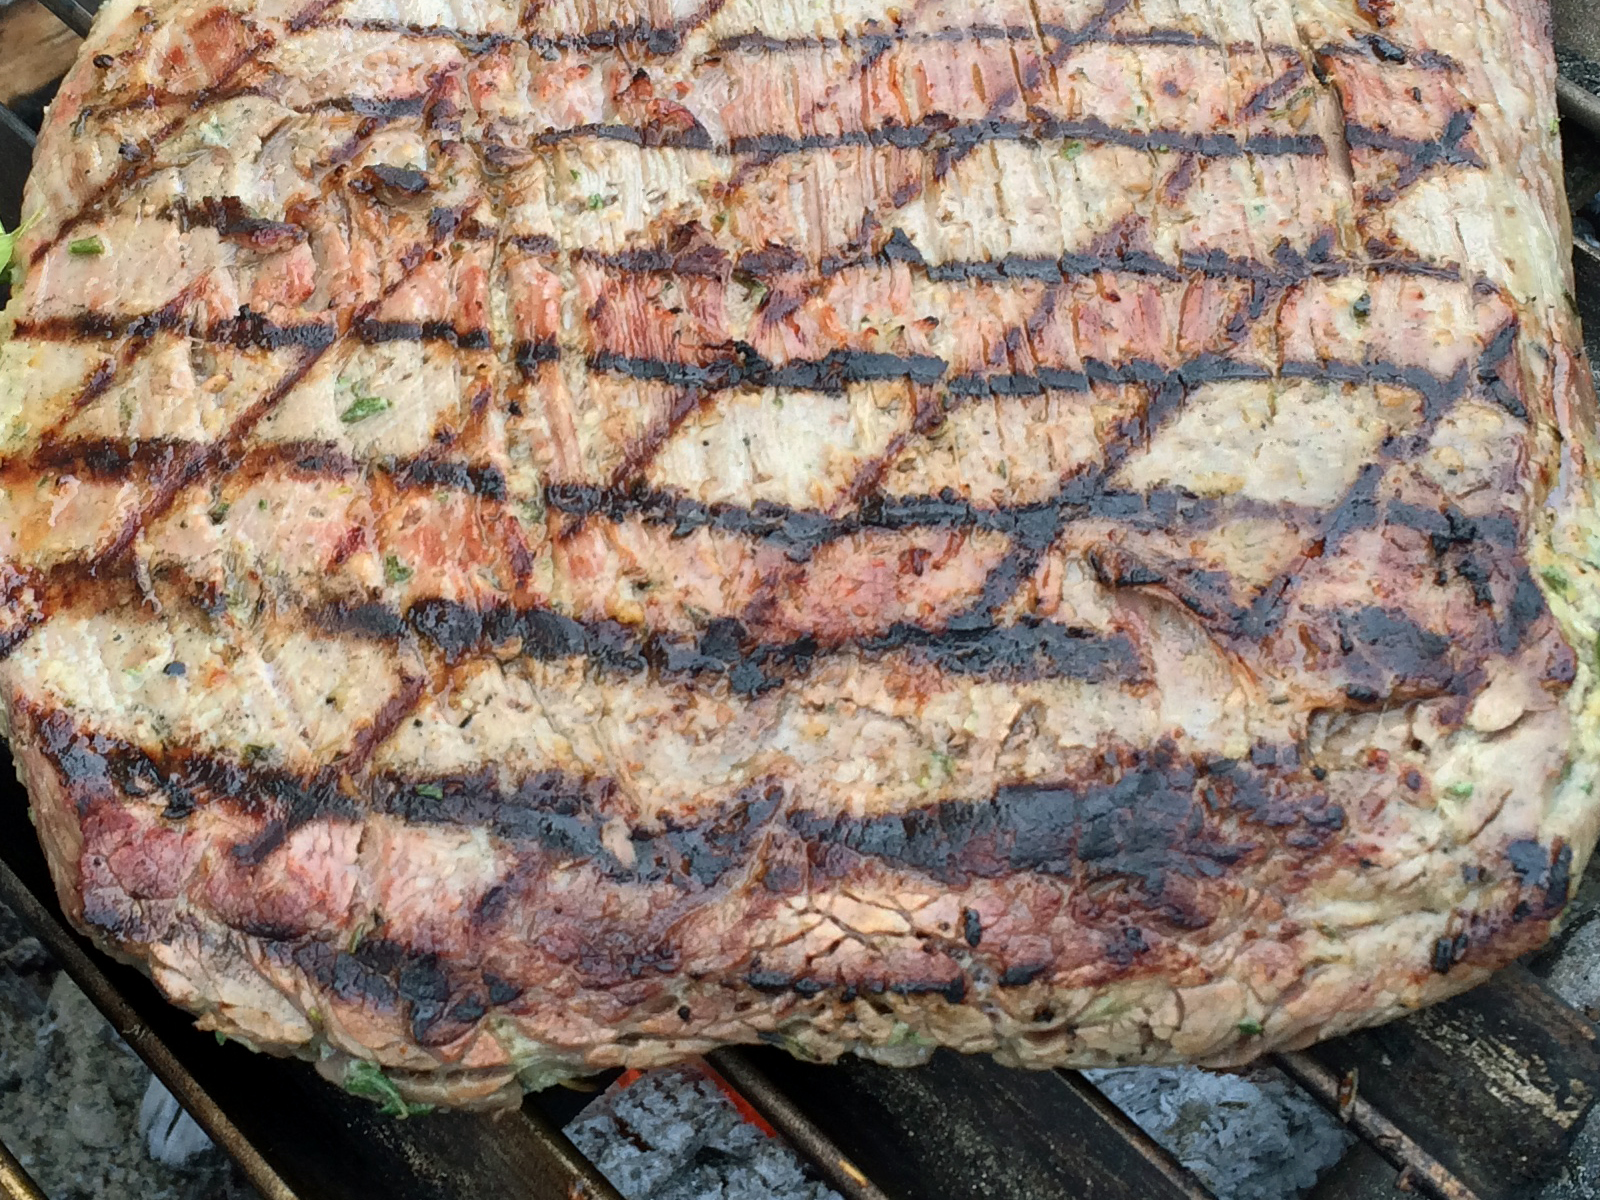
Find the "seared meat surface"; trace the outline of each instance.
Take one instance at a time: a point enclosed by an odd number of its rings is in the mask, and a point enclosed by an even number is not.
[[[1597,588],[1590,385],[1570,302],[1546,14],[1539,0],[970,0],[529,0],[112,0],[49,116],[26,206],[36,211],[0,350],[0,684],[13,748],[69,914],[216,1031],[342,1072],[375,1060],[411,1098],[494,1105],[556,1078],[760,1039],[825,1059],[849,1049],[908,1063],[940,1043],[1029,1066],[1188,1061],[1226,1064],[1386,1018],[1464,988],[1544,940],[1595,840]]]

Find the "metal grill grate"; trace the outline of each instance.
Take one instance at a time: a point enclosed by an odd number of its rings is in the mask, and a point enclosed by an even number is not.
[[[14,909],[202,1127],[232,1155],[265,1200],[351,1200],[385,1194],[415,1200],[507,1200],[532,1196],[613,1200],[619,1195],[559,1130],[580,1104],[574,1093],[535,1094],[510,1118],[450,1113],[399,1123],[326,1084],[308,1065],[249,1054],[198,1032],[136,972],[100,957],[65,926],[18,789],[0,799],[0,900]],[[760,1048],[712,1054],[714,1068],[848,1200],[1078,1200],[1207,1200],[1211,1194],[1077,1072],[1023,1073],[942,1052],[925,1068],[897,1071],[854,1060],[819,1068]],[[1274,1059],[1286,1074],[1347,1121],[1361,1140],[1313,1191],[1313,1200],[1374,1200],[1398,1186],[1437,1200],[1518,1200],[1561,1165],[1600,1088],[1600,1048],[1593,1025],[1549,991],[1533,972],[1517,966],[1470,994],[1395,1024]],[[1600,41],[1583,19],[1588,0],[1555,0],[1569,202],[1576,211],[1600,192]],[[20,95],[0,75],[0,223],[14,224],[31,155],[32,128],[51,85]],[[75,44],[0,14],[0,62],[8,67],[49,46],[63,59]],[[1600,256],[1580,245],[1574,260],[1591,355],[1600,357]],[[12,1155],[0,1144],[0,1198],[46,1200]],[[51,13],[80,38],[92,21],[95,0],[43,0]]]

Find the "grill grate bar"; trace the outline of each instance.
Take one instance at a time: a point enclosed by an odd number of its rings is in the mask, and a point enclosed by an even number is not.
[[[0,1140],[0,1197],[4,1200],[46,1200],[45,1195],[4,1143]]]
[[[99,6],[98,0],[92,6],[84,4],[79,0],[40,0],[44,6],[80,37],[86,37],[90,29],[94,15]]]
[[[1376,1107],[1354,1090],[1354,1077],[1348,1085],[1331,1071],[1303,1052],[1287,1052],[1274,1055],[1274,1062],[1298,1084],[1347,1123],[1357,1134],[1410,1180],[1411,1187],[1432,1200],[1480,1200],[1477,1195],[1421,1147]]]
[[[177,1100],[216,1143],[226,1149],[265,1200],[298,1200],[295,1194],[173,1052],[141,1018],[96,963],[52,913],[46,909],[6,863],[0,861],[0,902],[4,902],[33,930],[61,966],[106,1017],[116,1031],[162,1081]]]
[[[847,1200],[889,1200],[888,1196],[868,1178],[830,1138],[739,1049],[727,1048],[710,1053],[707,1057],[715,1069],[775,1128],[786,1137],[796,1150],[814,1166],[825,1181]]]

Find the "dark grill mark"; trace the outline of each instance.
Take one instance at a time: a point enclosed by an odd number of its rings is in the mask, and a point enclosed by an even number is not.
[[[1196,496],[1180,489],[1158,488],[1144,494],[1113,489],[1101,472],[1072,477],[1052,503],[996,508],[979,507],[950,491],[938,496],[892,497],[871,493],[855,514],[836,517],[810,510],[798,510],[763,501],[747,507],[729,504],[708,504],[674,493],[638,488],[621,491],[578,485],[552,485],[545,496],[550,509],[580,518],[598,515],[617,522],[635,518],[671,527],[675,535],[685,536],[702,527],[768,540],[784,547],[792,559],[803,562],[820,546],[864,531],[930,528],[979,529],[1031,540],[1037,530],[1051,532],[1074,520],[1107,519],[1138,529],[1206,529],[1235,516],[1264,515],[1315,520],[1312,512],[1236,498],[1226,500]]]
[[[428,97],[427,93],[401,97],[379,96],[375,97],[345,96],[324,100],[315,106],[315,110],[347,112],[359,116],[389,121],[422,116]]]
[[[1520,885],[1526,889],[1536,888],[1546,891],[1548,906],[1553,912],[1565,904],[1570,883],[1571,848],[1558,839],[1556,845],[1549,848],[1530,838],[1511,842],[1506,848],[1506,857]]]
[[[395,464],[391,477],[399,487],[446,488],[502,502],[507,498],[506,480],[498,468],[486,465],[425,459],[415,459]]]
[[[851,871],[857,859],[874,859],[918,871],[950,885],[1022,871],[1068,877],[1083,883],[1122,877],[1158,898],[1169,874],[1201,879],[1218,877],[1262,849],[1269,828],[1310,832],[1320,847],[1344,824],[1321,785],[1294,773],[1219,760],[1193,760],[1165,744],[1146,751],[1108,750],[1072,782],[1005,787],[984,803],[948,802],[906,813],[859,819],[799,811],[788,822],[811,850],[813,876],[836,877]],[[1245,826],[1226,831],[1216,817],[1233,813]]]
[[[485,329],[459,330],[446,321],[385,321],[368,318],[356,324],[352,332],[357,339],[367,344],[379,344],[398,341],[414,341],[443,343],[461,350],[479,350],[491,348],[489,332]]]
[[[932,118],[908,125],[889,124],[865,130],[799,136],[771,133],[737,137],[724,144],[715,143],[702,128],[679,129],[591,123],[545,132],[537,139],[542,146],[586,138],[623,141],[638,146],[677,148],[719,152],[766,161],[803,152],[854,146],[882,146],[960,157],[976,146],[995,141],[1050,142],[1077,141],[1154,151],[1177,151],[1206,158],[1261,157],[1320,157],[1327,152],[1321,137],[1310,135],[1191,133],[1174,130],[1131,131],[1115,128],[1097,119],[1068,120],[1042,116],[1023,121],[985,120],[956,123],[947,118]]]
[[[233,422],[223,439],[205,446],[188,447],[149,485],[147,500],[125,518],[120,532],[91,559],[73,566],[93,577],[116,566],[127,569],[126,555],[140,532],[166,512],[185,487],[218,471],[241,456],[244,439],[300,382],[337,339],[330,326],[314,326],[324,332],[305,343],[294,343],[303,349],[297,360]],[[390,281],[379,296],[354,313],[356,323],[369,316],[411,277],[431,246],[423,242],[400,257],[404,268]],[[28,613],[15,630],[0,639],[0,662],[15,650],[32,630],[49,617],[49,610],[43,606]],[[459,221],[453,217],[449,220],[430,219],[429,227],[434,244],[446,237]],[[252,335],[266,325],[244,306],[237,321]],[[317,0],[313,7],[319,11],[332,0]],[[449,210],[435,210],[435,219],[441,214],[451,215]]]
[[[546,662],[585,657],[597,670],[679,679],[724,675],[735,693],[752,697],[809,672],[817,658],[851,651],[874,657],[899,651],[950,674],[1009,679],[1064,677],[1099,683],[1139,683],[1145,669],[1134,643],[1124,634],[1103,634],[1030,618],[1004,627],[988,622],[939,630],[898,623],[882,636],[825,647],[808,635],[787,643],[760,643],[732,618],[713,619],[699,637],[634,629],[611,620],[581,621],[550,610],[497,607],[486,612],[444,599],[423,599],[402,613],[379,604],[328,606],[315,614],[316,624],[329,631],[389,641],[409,630],[452,662],[519,642],[522,655]]]
[[[559,347],[553,342],[519,342],[515,347],[513,353],[513,361],[519,373],[525,381],[535,377],[541,364],[558,360],[560,356]]]
[[[721,38],[714,45],[715,52],[777,55],[804,49],[859,47],[865,54],[878,55],[896,43],[931,44],[995,40],[1035,45],[1039,34],[1061,45],[1111,44],[1120,45],[1164,45],[1209,47],[1217,45],[1212,39],[1180,29],[1153,29],[1141,32],[1109,34],[1100,31],[1102,21],[1085,30],[1074,30],[1055,23],[1043,23],[1037,27],[976,24],[960,28],[929,30],[865,30],[838,37],[816,36],[775,37],[758,31]]]
[[[263,252],[277,251],[303,243],[307,238],[306,230],[296,224],[252,216],[237,197],[206,197],[194,204],[180,201],[175,207],[175,215],[183,228],[210,227],[221,237]]]
[[[704,365],[628,357],[606,352],[590,358],[589,369],[623,374],[640,379],[700,390],[722,390],[744,387],[838,392],[853,383],[902,379],[921,385],[936,383],[944,374],[946,365],[941,359],[924,355],[903,355],[837,350],[818,360],[799,360],[771,365],[750,347],[740,345],[738,358],[723,359]]]
[[[1358,37],[1353,44],[1330,43],[1319,47],[1316,52],[1318,58],[1370,58],[1386,64],[1405,65],[1431,70],[1454,72],[1461,70],[1459,63],[1450,56],[1441,52],[1406,47],[1381,34],[1372,33]]]
[[[1057,782],[1001,787],[988,801],[945,801],[895,814],[858,818],[792,808],[779,781],[754,782],[698,821],[669,819],[628,829],[625,850],[607,832],[620,808],[614,782],[545,770],[519,781],[502,779],[495,770],[432,778],[379,777],[360,798],[344,794],[331,775],[310,781],[210,757],[192,749],[166,749],[159,760],[130,744],[78,727],[66,713],[27,710],[40,746],[73,796],[104,796],[109,787],[139,798],[163,792],[184,804],[170,819],[181,821],[199,807],[218,803],[268,815],[271,845],[281,844],[285,831],[316,817],[385,813],[412,824],[480,827],[509,842],[530,845],[557,861],[588,863],[612,879],[695,888],[714,886],[751,869],[757,849],[770,836],[799,839],[810,859],[813,877],[836,878],[851,872],[861,860],[874,860],[953,885],[1025,871],[1088,882],[1123,878],[1159,910],[1168,876],[1213,880],[1287,836],[1297,835],[1303,853],[1315,853],[1344,827],[1344,813],[1328,801],[1326,788],[1298,768],[1182,755],[1170,741],[1146,748],[1109,744]],[[234,847],[239,861],[259,862],[272,848],[261,838]],[[967,917],[963,934],[975,947],[982,931]],[[1541,852],[1545,878],[1554,871],[1549,853]]]

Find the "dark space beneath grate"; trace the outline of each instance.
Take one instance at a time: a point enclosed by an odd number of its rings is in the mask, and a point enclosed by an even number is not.
[[[136,971],[104,958],[65,926],[18,786],[0,787],[0,894],[211,1137],[233,1156],[265,1200],[364,1200],[375,1195],[421,1200],[525,1200],[530,1197],[621,1199],[560,1131],[590,1097],[560,1089],[530,1096],[518,1113],[493,1117],[448,1112],[402,1123],[327,1084],[306,1064],[254,1055],[199,1032]],[[792,1143],[820,1177],[848,1200],[1203,1200],[1211,1194],[1076,1071],[1025,1073],[941,1051],[923,1068],[896,1071],[851,1058],[824,1068],[763,1048],[718,1051],[710,1057],[718,1072]],[[1401,1189],[1443,1200],[1523,1200],[1560,1169],[1600,1090],[1600,1047],[1592,1021],[1560,1000],[1538,977],[1550,951],[1457,999],[1388,1026],[1274,1058],[1287,1075],[1348,1122],[1360,1138],[1311,1193],[1312,1200],[1377,1200]],[[1584,18],[1590,0],[1554,0],[1568,199],[1577,214],[1600,194],[1600,34]],[[39,111],[53,84],[0,109],[0,224],[15,225]],[[1573,258],[1591,360],[1600,362],[1600,244],[1580,240]],[[42,1200],[19,1165],[0,1144],[0,1198]],[[77,36],[86,33],[98,0],[43,0]],[[1600,901],[1581,892],[1570,929],[1600,912]]]

